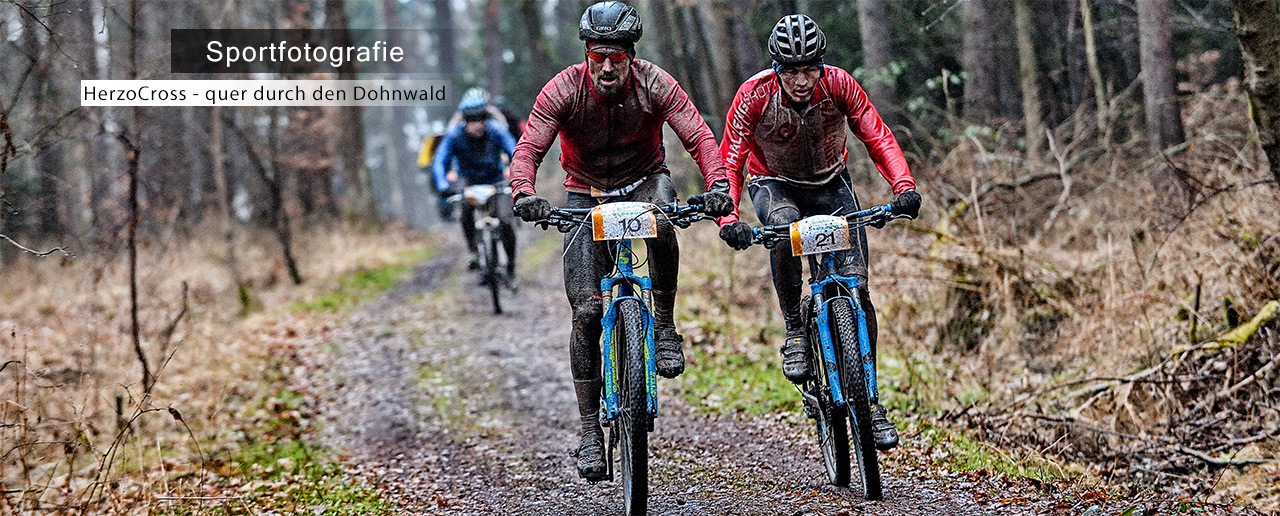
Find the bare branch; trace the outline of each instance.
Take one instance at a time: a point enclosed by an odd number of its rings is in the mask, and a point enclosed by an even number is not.
[[[25,252],[41,257],[47,256],[56,252],[61,252],[66,257],[75,257],[75,254],[71,252],[69,248],[61,246],[54,248],[44,252],[39,252],[24,246],[15,241],[6,235],[0,233],[0,238],[7,241],[14,246]]]
[[[1243,466],[1260,464],[1264,464],[1276,461],[1278,459],[1221,459],[1213,457],[1204,452],[1187,447],[1180,444],[1169,449],[1195,458],[1212,465],[1221,467],[1234,466]]]

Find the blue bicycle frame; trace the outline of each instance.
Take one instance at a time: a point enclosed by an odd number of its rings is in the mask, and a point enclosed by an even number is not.
[[[648,403],[647,412],[651,418],[657,418],[657,380],[651,292],[652,286],[651,278],[635,274],[633,266],[635,262],[631,239],[617,240],[616,263],[616,273],[601,280],[602,303],[607,306],[602,319],[605,417],[610,420],[618,418],[619,408],[616,364],[617,360],[617,351],[614,345],[615,329],[619,314],[618,303],[626,299],[634,299],[640,302],[646,335],[645,342],[645,372]],[[614,297],[615,287],[618,293]]]
[[[848,299],[853,309],[857,327],[857,334],[865,379],[872,403],[878,403],[878,389],[875,365],[872,361],[869,335],[866,322],[866,314],[860,303],[859,296],[836,295],[830,299],[825,298],[826,287],[834,283],[840,283],[850,292],[857,292],[860,285],[860,278],[843,276],[833,274],[811,282],[813,301],[818,307],[817,323],[821,346],[833,400],[837,406],[844,406],[845,402],[839,376],[839,367],[830,325],[829,304],[836,299]],[[822,261],[822,270],[835,270],[834,254],[827,252]]]
[[[838,406],[844,406],[845,402],[839,374],[840,370],[830,323],[829,304],[836,299],[847,299],[853,309],[856,325],[864,376],[872,403],[878,403],[878,390],[875,365],[872,361],[869,334],[866,321],[866,314],[857,295],[838,294],[827,300],[826,293],[829,287],[836,283],[843,286],[845,292],[857,292],[862,280],[857,277],[842,276],[834,273],[837,268],[834,252],[823,253],[820,268],[817,260],[810,256],[810,283],[813,301],[817,307],[817,324],[819,337],[833,402]],[[869,217],[880,216],[891,212],[891,205],[877,206],[848,215],[846,219],[858,222],[860,227],[870,223]],[[761,228],[753,228],[754,237],[761,237]]]

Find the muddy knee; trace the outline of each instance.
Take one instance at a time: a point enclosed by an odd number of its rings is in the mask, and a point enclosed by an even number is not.
[[[797,208],[790,206],[783,206],[770,211],[762,222],[766,225],[774,225],[789,224],[800,220],[800,214]]]

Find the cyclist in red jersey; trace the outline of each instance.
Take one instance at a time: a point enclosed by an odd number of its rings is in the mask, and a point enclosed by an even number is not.
[[[751,227],[739,221],[736,206],[745,182],[760,221],[767,225],[787,224],[811,215],[852,213],[860,209],[847,172],[846,125],[864,145],[875,166],[894,190],[894,211],[917,216],[921,201],[914,189],[915,183],[898,143],[857,82],[845,70],[822,63],[827,40],[814,21],[805,15],[788,15],[776,24],[767,43],[774,65],[741,85],[729,110],[721,150],[728,170],[735,212],[719,219],[722,239],[736,249],[746,249],[752,242]],[[812,377],[812,365],[801,317],[801,262],[781,245],[770,252],[773,279],[787,331],[782,350],[784,376],[797,384]],[[864,228],[850,234],[855,247],[835,254],[842,275],[867,277],[867,246]],[[897,445],[898,437],[882,406],[873,407],[873,430],[878,449],[887,450]],[[867,314],[873,361],[875,356],[876,328],[874,311],[866,289],[858,289]]]
[[[605,202],[636,201],[663,204],[676,200],[675,187],[664,164],[662,125],[669,125],[699,166],[709,192],[704,196],[705,212],[718,216],[729,214],[733,208],[723,163],[712,132],[676,81],[653,63],[635,58],[634,44],[642,34],[642,24],[635,9],[621,2],[608,1],[594,4],[585,11],[580,23],[580,38],[586,42],[586,60],[559,73],[540,91],[511,161],[511,182],[517,215],[528,222],[549,217],[552,204],[534,192],[536,170],[558,134],[561,142],[561,163],[566,172],[567,208],[589,208]],[[592,482],[605,478],[603,437],[598,414],[602,386],[600,345],[602,308],[599,296],[599,281],[612,271],[615,261],[607,242],[593,242],[591,237],[570,232],[564,240],[564,271],[566,292],[573,312],[570,355],[582,429],[577,465],[580,475]],[[658,238],[647,239],[652,286],[657,373],[670,379],[684,371],[681,339],[673,323],[679,251],[672,226],[660,220]]]

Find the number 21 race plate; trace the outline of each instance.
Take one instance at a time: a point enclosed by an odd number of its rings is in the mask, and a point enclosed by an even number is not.
[[[806,218],[791,224],[791,240],[793,256],[798,256],[844,250],[851,247],[847,220],[843,217],[826,215],[820,215]]]
[[[617,202],[603,204],[593,208],[591,215],[594,237],[595,241],[641,238],[652,238],[657,236],[657,225],[654,213],[656,207],[650,203],[638,202]]]

